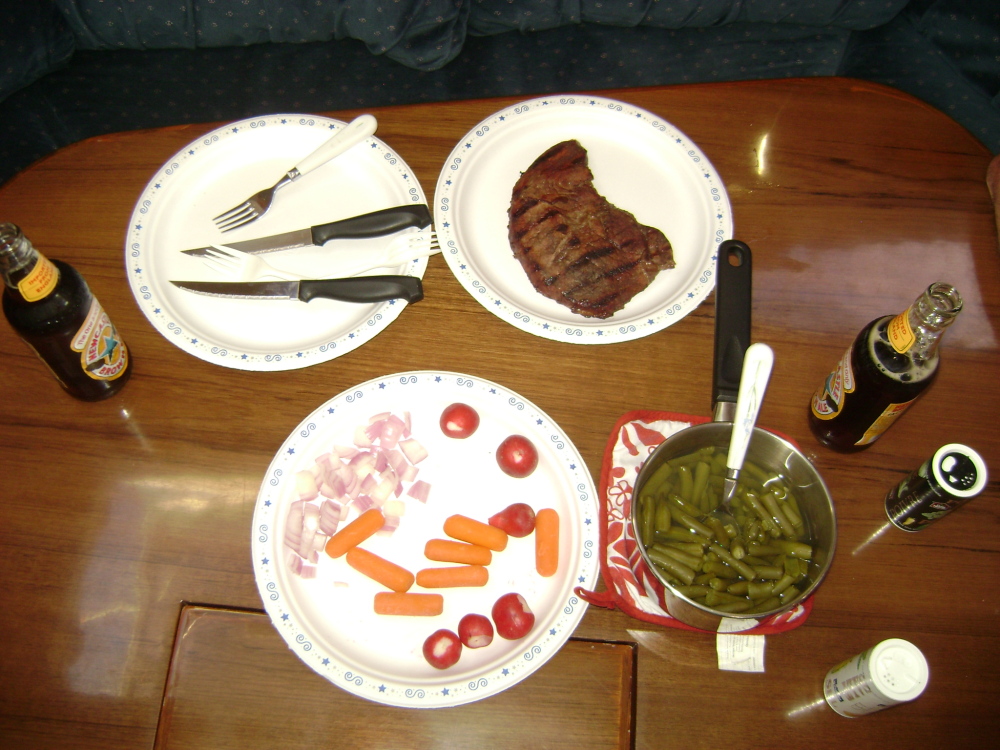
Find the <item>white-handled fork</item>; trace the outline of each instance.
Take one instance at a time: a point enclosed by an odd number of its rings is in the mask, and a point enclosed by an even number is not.
[[[415,259],[432,255],[441,251],[435,232],[417,232],[400,235],[382,250],[366,256],[360,260],[355,259],[352,263],[335,266],[332,271],[318,272],[315,278],[325,278],[331,274],[340,277],[354,276],[377,268],[390,268]],[[288,280],[300,280],[305,277],[275,267],[258,255],[248,253],[223,245],[213,245],[201,259],[211,269],[225,276],[231,281]]]

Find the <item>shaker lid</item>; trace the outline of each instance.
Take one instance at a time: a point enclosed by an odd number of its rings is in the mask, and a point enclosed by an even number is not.
[[[877,687],[887,698],[901,702],[915,699],[924,691],[929,678],[929,670],[927,662],[921,651],[913,644],[903,639],[893,638],[878,643],[871,656],[870,670]]]
[[[984,487],[988,478],[985,462],[975,450],[964,445],[955,443],[943,446],[933,455],[932,466],[934,477],[942,488],[955,497],[968,498],[978,494]]]

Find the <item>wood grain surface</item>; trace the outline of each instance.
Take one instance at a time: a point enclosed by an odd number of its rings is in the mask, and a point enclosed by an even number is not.
[[[650,110],[685,132],[706,154],[728,187],[737,236],[754,250],[753,338],[771,344],[777,361],[759,423],[795,439],[825,477],[835,501],[839,527],[837,554],[805,626],[767,638],[764,674],[719,671],[714,636],[649,625],[615,611],[590,607],[575,634],[581,638],[638,643],[634,742],[636,748],[707,747],[981,746],[1000,735],[995,708],[1000,697],[1000,513],[996,480],[976,500],[918,534],[887,528],[882,500],[886,491],[946,442],[970,443],[999,472],[1000,265],[993,211],[985,181],[990,155],[970,134],[942,113],[893,89],[846,79],[807,79],[599,92]],[[273,454],[301,419],[328,398],[378,375],[417,369],[450,370],[496,381],[528,398],[555,419],[577,446],[596,481],[609,434],[621,414],[640,408],[710,414],[714,298],[666,330],[632,342],[581,347],[531,336],[493,316],[463,289],[440,256],[432,257],[424,280],[426,296],[371,342],[331,362],[300,370],[273,373],[230,371],[188,355],[153,330],[134,301],[125,274],[123,250],[130,214],[143,187],[169,157],[217,122],[98,137],[60,150],[0,187],[0,220],[17,222],[44,254],[70,262],[82,272],[134,352],[134,375],[122,393],[105,403],[85,404],[69,399],[6,324],[0,326],[0,447],[3,457],[0,547],[5,599],[0,613],[0,744],[7,748],[144,748],[154,744],[182,603],[261,610],[250,558],[250,525],[258,489]],[[900,311],[937,279],[956,285],[966,307],[943,340],[941,375],[930,391],[873,448],[842,456],[819,446],[806,426],[807,401],[859,330],[874,317]],[[822,680],[830,667],[891,636],[919,645],[930,663],[930,685],[919,700],[858,719],[841,718],[822,702]],[[507,98],[376,109],[380,137],[411,165],[429,197],[450,149],[478,121],[515,101]],[[294,676],[315,677],[289,653],[289,671],[272,689],[295,691]],[[352,701],[377,726],[385,706]],[[555,698],[572,704],[588,686],[585,681]],[[387,730],[377,746],[407,747]],[[326,113],[345,121],[361,111]]]

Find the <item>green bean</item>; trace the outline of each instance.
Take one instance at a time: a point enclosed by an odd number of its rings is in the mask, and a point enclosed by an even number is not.
[[[674,493],[669,496],[669,502],[674,505],[685,513],[694,517],[701,515],[701,509],[686,501],[678,494]]]
[[[669,462],[664,462],[659,466],[645,482],[644,488],[659,488],[665,483],[672,473],[674,468]]]
[[[784,571],[782,567],[766,565],[754,565],[752,566],[757,578],[764,580],[780,580],[784,574]]]
[[[795,600],[801,595],[801,591],[796,586],[790,586],[781,593],[779,598],[782,604],[784,604]]]
[[[730,546],[730,552],[736,559],[741,560],[745,558],[746,554],[746,549],[741,539],[735,537]]]
[[[664,501],[657,501],[654,524],[654,529],[658,531],[666,531],[672,526],[670,507],[668,503]]]
[[[694,473],[691,500],[692,504],[697,505],[701,508],[703,513],[707,513],[710,510],[704,501],[704,497],[710,471],[710,465],[705,461],[699,461],[694,467]]]
[[[701,459],[708,452],[712,452],[713,448],[702,448],[692,453],[672,458],[666,461],[675,468],[692,464]]]
[[[706,596],[706,604],[713,606],[729,602],[735,602],[740,601],[739,597],[723,592],[711,589]]]
[[[646,497],[641,508],[642,515],[641,518],[641,542],[644,546],[652,540],[654,528],[655,510],[654,500]]]
[[[748,611],[753,612],[765,612],[780,607],[782,603],[779,597],[770,597],[760,602],[756,602],[754,606]]]
[[[646,550],[649,558],[657,565],[688,585],[692,584],[695,577],[695,571],[674,558],[661,552],[654,548]]]
[[[779,595],[791,586],[793,579],[791,576],[785,575],[779,580],[773,584],[771,592],[775,595]]]
[[[678,592],[690,598],[695,599],[705,597],[710,590],[708,586],[698,585],[691,584],[693,585],[679,585],[674,587]]]
[[[664,546],[679,550],[693,556],[699,557],[703,555],[706,543],[704,541],[700,543],[674,542],[668,542],[658,543]]]
[[[769,556],[781,554],[782,550],[774,546],[751,542],[748,546],[748,551],[751,555],[758,556]]]
[[[653,536],[653,541],[675,541],[693,543],[701,541],[704,542],[705,538],[687,529],[684,529],[677,526],[671,526],[671,528],[664,532],[656,531]]]
[[[776,547],[782,552],[789,556],[807,560],[812,559],[813,551],[810,545],[800,542],[788,540],[772,540],[771,546]]]
[[[654,544],[650,549],[672,557],[693,570],[697,570],[701,566],[702,560],[700,556],[691,555],[665,545],[659,544]]]
[[[689,502],[693,501],[693,478],[690,467],[685,465],[678,468],[678,473],[680,480],[680,489],[679,493],[683,499]]]
[[[714,605],[712,608],[716,610],[730,614],[741,613],[750,610],[753,605],[752,601],[748,599],[739,599],[736,601]]]
[[[803,529],[804,525],[801,517],[787,500],[781,499],[778,503],[783,513],[797,530]]]
[[[720,578],[714,577],[709,582],[709,587],[717,591],[728,591],[729,585],[728,581]]]
[[[717,517],[711,515],[704,518],[705,524],[713,531],[713,535],[720,545],[729,547],[731,538],[727,532],[722,521]]]
[[[781,510],[775,497],[772,493],[768,493],[761,498],[763,503],[779,527],[782,533],[789,539],[795,539],[797,535],[793,526]]]
[[[727,591],[732,594],[745,596],[748,592],[749,582],[742,580],[731,584],[728,586]]]
[[[697,585],[709,585],[710,581],[716,577],[714,573],[702,573],[695,576],[693,583]]]
[[[702,569],[705,573],[709,573],[721,578],[739,578],[739,572],[722,562],[709,560],[702,564]]]
[[[709,548],[717,554],[723,562],[735,569],[739,574],[748,580],[752,580],[755,576],[753,569],[742,561],[736,559],[726,550],[714,543],[710,543]]]
[[[675,506],[671,506],[670,511],[672,518],[679,524],[706,538],[711,538],[713,535],[712,530],[693,517],[685,513]]]
[[[748,584],[747,596],[754,601],[768,598],[772,595],[773,583],[771,582],[758,582],[750,581]]]

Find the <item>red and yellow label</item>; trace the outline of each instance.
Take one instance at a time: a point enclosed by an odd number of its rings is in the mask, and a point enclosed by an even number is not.
[[[18,284],[18,290],[23,298],[29,302],[35,302],[49,295],[55,288],[59,280],[59,271],[53,263],[40,254],[33,268]]]
[[[811,404],[812,412],[818,419],[829,420],[837,416],[842,408],[846,394],[854,392],[855,384],[852,363],[852,351],[853,347],[849,347],[835,369],[826,379],[824,384],[814,393]]]
[[[909,320],[909,310],[907,310],[898,315],[889,322],[887,329],[887,333],[889,341],[895,350],[899,353],[906,353],[914,343],[916,339]]]
[[[72,348],[81,353],[81,367],[88,376],[96,380],[115,380],[123,374],[128,364],[128,350],[109,318],[95,297],[88,315],[78,331],[72,343]]]
[[[906,410],[913,402],[912,400],[908,402],[897,404],[890,404],[867,430],[864,434],[854,445],[867,445],[873,442],[889,428]]]

